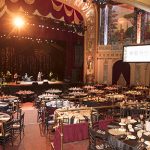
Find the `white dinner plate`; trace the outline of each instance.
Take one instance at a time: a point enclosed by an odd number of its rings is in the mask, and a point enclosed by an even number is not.
[[[150,132],[144,132],[144,135],[149,136],[150,134]]]
[[[145,141],[144,143],[149,146],[150,146],[150,141]]]
[[[127,124],[120,122],[119,125],[123,126]]]
[[[132,135],[131,135],[126,136],[130,139],[136,139],[136,136]]]

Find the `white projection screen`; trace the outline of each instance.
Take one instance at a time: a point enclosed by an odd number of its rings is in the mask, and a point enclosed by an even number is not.
[[[124,46],[123,51],[123,62],[142,62],[140,63],[145,62],[150,62],[150,45],[132,45],[130,46]]]

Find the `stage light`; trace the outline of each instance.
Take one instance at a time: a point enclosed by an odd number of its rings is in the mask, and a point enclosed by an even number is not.
[[[20,16],[18,16],[14,18],[13,23],[17,28],[20,28],[24,26],[25,22],[25,20]]]

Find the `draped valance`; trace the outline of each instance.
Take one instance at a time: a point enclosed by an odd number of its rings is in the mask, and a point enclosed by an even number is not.
[[[4,12],[10,13],[14,13],[20,11],[20,10],[27,13],[50,18],[59,19],[57,20],[62,20],[68,23],[73,23],[78,24],[81,22],[83,22],[83,18],[81,14],[76,10],[65,4],[56,0],[0,0],[0,17],[4,15],[6,13]]]

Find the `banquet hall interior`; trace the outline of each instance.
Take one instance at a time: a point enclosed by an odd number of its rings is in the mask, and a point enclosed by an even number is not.
[[[0,0],[0,150],[87,150],[150,150],[150,49],[150,0]]]

